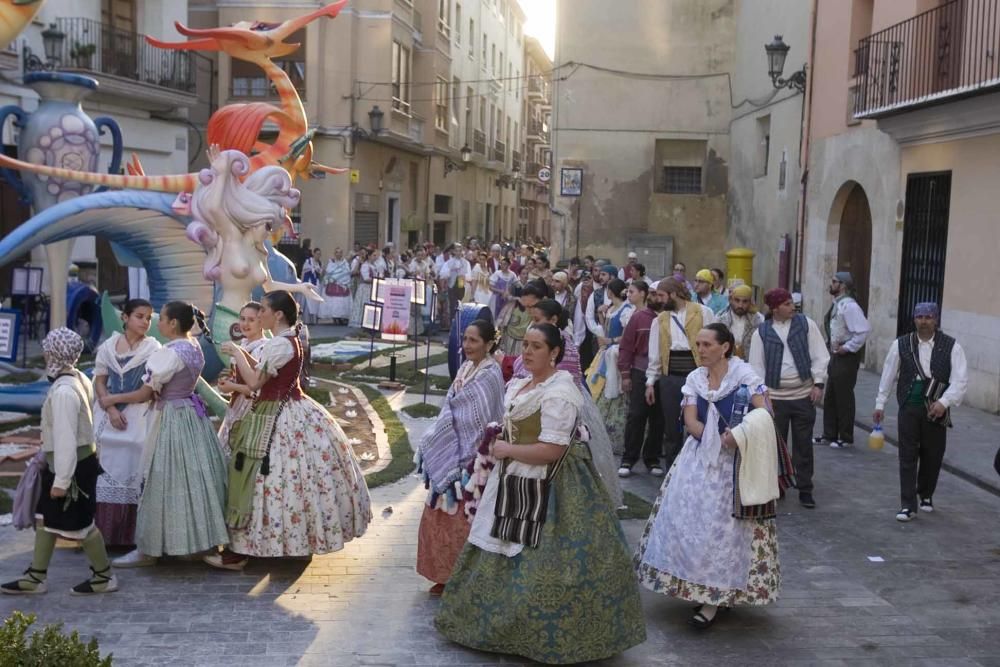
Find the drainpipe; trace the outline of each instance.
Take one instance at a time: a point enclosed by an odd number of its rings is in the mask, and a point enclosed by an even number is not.
[[[811,111],[812,93],[815,84],[814,73],[815,52],[817,29],[818,0],[812,0],[810,14],[811,25],[809,47],[809,58],[807,64],[807,85],[803,101],[802,114],[802,122],[800,126],[800,141],[799,164],[801,172],[801,191],[799,203],[799,213],[796,228],[795,247],[795,277],[793,287],[794,291],[801,292],[802,287],[804,240],[806,220],[809,167],[809,152],[811,137]]]

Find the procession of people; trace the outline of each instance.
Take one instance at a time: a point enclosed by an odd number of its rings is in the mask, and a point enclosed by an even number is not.
[[[231,364],[216,386],[230,401],[217,429],[196,389],[205,362],[202,344],[213,345],[204,314],[192,304],[176,300],[160,308],[156,322],[165,345],[148,336],[155,308],[142,298],[125,302],[121,327],[97,351],[93,383],[76,368],[83,340],[65,328],[51,332],[43,345],[52,387],[42,415],[44,469],[36,512],[42,516],[30,565],[22,577],[0,586],[3,594],[44,594],[55,537],[79,540],[94,572],[72,591],[83,596],[112,592],[122,584],[112,569],[149,566],[177,556],[196,558],[217,569],[242,571],[253,558],[303,558],[334,552],[364,536],[373,517],[368,487],[353,448],[334,416],[304,393],[300,376],[307,353],[299,335],[303,320],[358,324],[374,279],[419,277],[441,294],[439,323],[446,329],[462,303],[479,303],[489,312],[460,331],[462,362],[432,426],[415,445],[415,463],[426,490],[417,538],[416,570],[441,600],[433,623],[443,636],[467,647],[561,665],[607,658],[646,639],[640,587],[693,604],[688,624],[707,631],[727,609],[773,603],[781,593],[777,507],[790,488],[807,511],[816,507],[813,446],[822,442],[841,450],[853,444],[854,385],[869,323],[851,293],[851,274],[838,271],[830,282],[834,300],[823,332],[783,287],[768,290],[759,310],[753,286],[725,279],[720,269],[699,269],[691,285],[680,262],[671,275],[654,281],[632,252],[622,268],[586,256],[554,272],[545,250],[472,244],[399,252],[392,246],[357,247],[350,258],[338,247],[327,263],[316,248],[303,264],[302,280],[316,285],[324,301],[303,308],[288,291],[271,291],[240,309],[237,339],[218,347]],[[915,332],[898,338],[885,360],[873,421],[881,422],[890,392],[900,403],[900,522],[932,510],[951,410],[963,401],[968,373],[964,350],[939,329],[939,305],[921,302],[913,312]],[[637,549],[629,548],[617,515],[624,502],[619,480],[641,473],[639,466],[662,482]],[[823,433],[814,438],[817,405],[824,406]],[[104,544],[131,549],[112,562]]]

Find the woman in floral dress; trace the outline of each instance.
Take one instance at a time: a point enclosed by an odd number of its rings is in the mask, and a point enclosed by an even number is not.
[[[531,326],[524,339],[523,358],[530,377],[510,381],[504,400],[504,427],[508,440],[497,439],[492,446],[492,457],[507,464],[493,467],[473,521],[469,539],[451,575],[434,625],[448,639],[478,650],[514,654],[549,664],[579,663],[610,657],[645,640],[645,627],[634,572],[630,567],[626,543],[613,506],[593,467],[586,437],[575,437],[582,398],[580,387],[569,373],[555,369],[563,354],[562,335],[555,326],[545,323]],[[545,479],[552,464],[562,461],[551,480],[546,513],[535,547],[494,536],[498,491],[502,472],[526,478]]]
[[[264,295],[260,319],[263,327],[277,334],[262,346],[256,361],[231,341],[222,346],[222,352],[231,355],[248,386],[258,392],[254,409],[278,415],[267,457],[256,462],[236,448],[230,460],[226,520],[229,531],[229,550],[206,556],[206,563],[223,569],[238,570],[245,566],[249,556],[268,557],[301,557],[337,551],[364,533],[371,519],[370,495],[363,474],[345,434],[327,410],[302,392],[299,380],[303,352],[298,337],[298,306],[288,291],[275,291]]]
[[[641,585],[655,592],[697,603],[690,624],[703,630],[713,624],[719,609],[742,605],[764,605],[776,600],[780,583],[776,530],[772,507],[768,518],[734,518],[734,467],[736,443],[727,426],[731,421],[735,394],[743,384],[751,393],[751,407],[763,408],[765,387],[750,365],[733,356],[735,340],[724,324],[714,323],[702,330],[695,339],[702,366],[689,374],[683,389],[684,420],[689,435],[677,460],[665,478],[641,540],[635,560]]]
[[[104,409],[98,400],[109,394],[129,394],[141,388],[148,358],[162,346],[155,339],[146,335],[151,324],[152,306],[147,300],[133,299],[126,302],[123,309],[123,333],[116,332],[97,349],[94,370],[94,387],[97,398],[93,410],[95,436],[103,472],[97,481],[95,522],[108,545],[130,546],[135,544],[135,528],[143,473],[142,460],[149,422],[149,401],[123,402]]]

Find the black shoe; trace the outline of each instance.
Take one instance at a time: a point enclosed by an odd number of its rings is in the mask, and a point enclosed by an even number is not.
[[[810,492],[801,491],[799,494],[799,501],[802,506],[808,509],[813,509],[816,507],[816,503],[814,499],[813,494]]]

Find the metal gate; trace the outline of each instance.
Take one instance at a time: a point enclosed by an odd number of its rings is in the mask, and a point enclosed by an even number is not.
[[[366,211],[357,210],[354,215],[354,227],[353,242],[364,245],[373,244],[378,244],[379,240],[378,233],[379,216],[378,212]]]
[[[942,302],[947,242],[951,181],[951,171],[934,173],[910,174],[907,179],[897,327],[897,336],[913,331],[912,311],[916,303],[931,301],[943,306]]]

